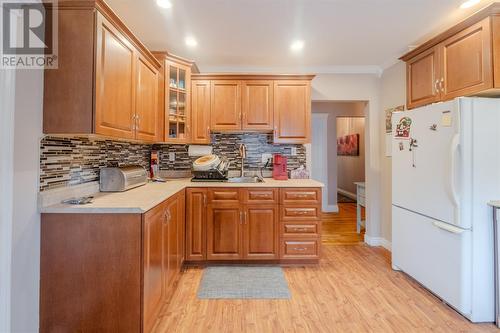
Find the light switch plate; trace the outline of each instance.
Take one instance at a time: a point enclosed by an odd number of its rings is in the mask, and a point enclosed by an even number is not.
[[[169,152],[169,160],[170,162],[174,162],[175,160],[175,152]]]

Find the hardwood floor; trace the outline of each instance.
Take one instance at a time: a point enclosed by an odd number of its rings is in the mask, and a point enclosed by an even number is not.
[[[155,332],[175,333],[180,332],[196,333],[253,332],[259,333],[290,332],[304,333],[329,332],[483,332],[499,332],[493,324],[472,324],[404,274],[391,269],[390,252],[380,247],[370,247],[347,235],[352,233],[352,227],[342,224],[343,215],[339,213],[337,217],[326,215],[324,224],[325,240],[322,251],[322,259],[317,267],[285,267],[284,270],[292,296],[291,300],[199,300],[196,295],[203,269],[194,267],[187,268],[182,274],[178,287],[173,296],[170,303],[165,305],[161,313],[161,319],[155,328]],[[352,207],[345,206],[345,211],[352,215]],[[335,225],[339,228],[346,228],[341,232],[337,232]],[[344,242],[351,245],[332,245]]]
[[[365,231],[363,227],[359,235],[356,231],[356,203],[339,203],[339,213],[323,213],[322,217],[323,221],[322,226],[322,243],[325,244],[335,245],[358,244],[364,242],[364,237]],[[362,207],[362,219],[365,219],[365,209]]]

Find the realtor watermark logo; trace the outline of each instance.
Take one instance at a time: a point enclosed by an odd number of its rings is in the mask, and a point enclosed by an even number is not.
[[[0,64],[0,68],[5,69],[56,69],[58,66],[58,58],[57,54],[58,48],[57,0],[49,1],[23,0],[0,0],[1,15],[0,16],[0,26],[1,30],[0,37],[0,53],[1,59]]]

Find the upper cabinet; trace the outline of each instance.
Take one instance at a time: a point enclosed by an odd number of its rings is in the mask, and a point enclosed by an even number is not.
[[[191,142],[198,144],[210,144],[210,110],[211,106],[210,81],[206,80],[194,80],[192,83],[192,95],[191,99],[192,117],[191,121],[192,129]]]
[[[500,4],[496,3],[489,6],[400,58],[407,63],[407,104],[410,109],[435,102],[449,100],[460,96],[483,95],[500,95],[500,43],[498,38],[500,33]]]
[[[160,100],[159,106],[163,137],[161,141],[172,143],[184,144],[190,142],[191,134],[191,74],[193,70],[198,71],[194,62],[163,52],[152,52],[162,64],[162,79],[160,80],[159,87],[160,92],[159,96]]]
[[[218,74],[193,74],[192,93],[193,132],[192,143],[210,143],[209,131],[226,132],[255,131],[274,132],[274,143],[295,143],[299,144],[309,142],[311,121],[311,104],[310,83],[314,75],[272,75]],[[210,87],[210,96],[206,95],[208,83]]]
[[[44,81],[44,105],[43,128],[45,134],[96,134],[125,139],[135,139],[147,141],[157,141],[160,136],[158,121],[158,85],[160,64],[130,31],[102,1],[81,3],[67,2],[58,8],[59,40],[59,69],[46,69]],[[47,10],[52,10],[49,4]]]
[[[296,81],[276,81],[274,84],[274,143],[306,143],[310,141],[311,113],[310,80],[298,80]]]
[[[211,127],[213,131],[234,130],[241,130],[241,81],[233,80],[213,80],[211,83]]]
[[[273,130],[273,80],[254,80],[252,81],[244,81],[242,84],[242,126],[244,129],[255,130]]]

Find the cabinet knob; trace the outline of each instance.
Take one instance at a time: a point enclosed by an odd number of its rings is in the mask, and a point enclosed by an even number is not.
[[[445,93],[443,92],[445,92],[444,87],[444,78],[441,78],[439,86],[440,86],[441,92]]]

